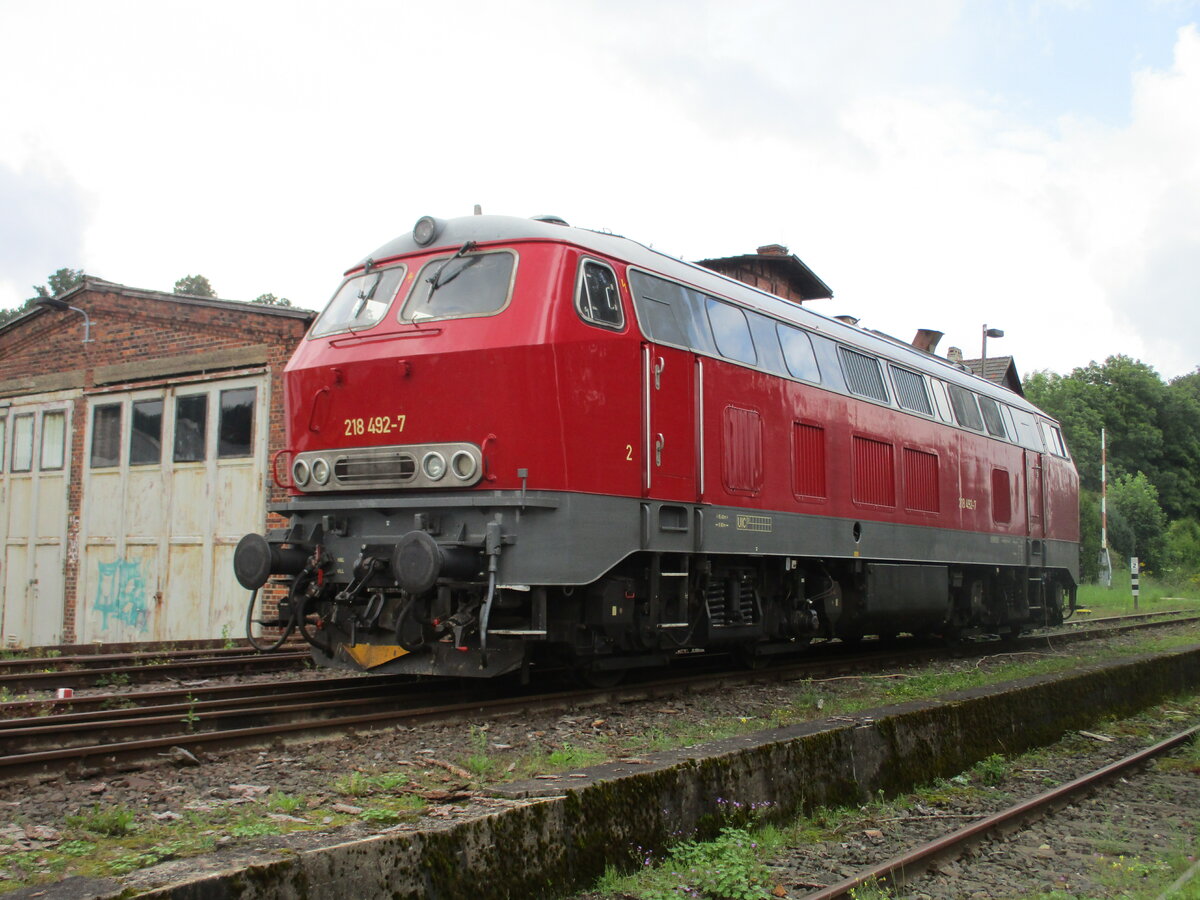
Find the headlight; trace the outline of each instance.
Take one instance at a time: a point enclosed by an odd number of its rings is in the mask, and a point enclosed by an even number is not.
[[[316,458],[312,464],[312,476],[315,482],[320,485],[327,485],[330,475],[330,467],[328,461],[323,458]]]
[[[437,234],[439,224],[438,220],[430,216],[423,216],[415,224],[413,230],[413,239],[420,246],[426,246],[433,242]]]
[[[423,456],[422,464],[422,468],[426,477],[433,481],[440,480],[444,475],[446,471],[446,462],[444,457],[439,453],[435,451],[430,451]]]
[[[310,469],[308,463],[302,459],[298,459],[293,462],[292,469],[292,477],[295,485],[301,487],[308,483],[310,475]]]
[[[451,463],[451,468],[455,476],[462,481],[469,481],[474,478],[478,468],[478,463],[473,454],[464,450],[459,450],[452,456]]]

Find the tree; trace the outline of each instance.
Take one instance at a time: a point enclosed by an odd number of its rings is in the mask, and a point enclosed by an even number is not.
[[[258,304],[285,307],[291,307],[292,305],[289,299],[278,297],[272,293],[265,293],[260,295],[251,302]]]
[[[1167,520],[1159,504],[1158,491],[1143,472],[1132,475],[1120,475],[1110,484],[1108,496],[1116,527],[1110,529],[1110,540],[1120,556],[1127,557],[1138,556],[1150,569],[1159,570],[1163,557]]]
[[[1177,583],[1191,582],[1193,588],[1200,574],[1200,524],[1194,519],[1188,518],[1173,521],[1167,530],[1164,558],[1164,566],[1165,574]]]
[[[1101,530],[1101,512],[1099,495],[1091,491],[1081,490],[1079,499],[1080,535],[1080,565],[1082,582],[1093,583],[1098,579]]]
[[[49,287],[43,286],[35,286],[36,296],[29,299],[34,302],[42,298],[58,296],[77,286],[83,282],[86,273],[81,269],[60,268],[47,278]]]
[[[0,310],[0,326],[20,315],[29,309],[40,299],[57,296],[70,290],[83,282],[85,275],[84,269],[61,268],[49,275],[47,281],[49,286],[43,285],[34,286],[35,295],[29,298],[22,304],[9,310]]]
[[[1100,490],[1100,429],[1107,429],[1109,476],[1142,472],[1158,490],[1163,508],[1170,518],[1190,517],[1200,519],[1200,372],[1177,378],[1167,385],[1151,366],[1119,354],[1074,370],[1066,376],[1036,371],[1025,383],[1027,398],[1061,422],[1085,489]]]
[[[176,280],[174,287],[174,293],[216,299],[217,295],[209,280],[204,275],[188,275]]]

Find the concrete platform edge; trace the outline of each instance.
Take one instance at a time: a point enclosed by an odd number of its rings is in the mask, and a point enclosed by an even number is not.
[[[1090,726],[1105,716],[1123,716],[1200,686],[1200,646],[1083,668],[1065,675],[1042,676],[920,701],[728,739],[686,750],[652,755],[643,761],[604,765],[546,780],[509,785],[496,794],[540,801],[436,831],[396,833],[321,848],[168,885],[135,895],[156,900],[316,900],[320,898],[500,898],[551,897],[584,888],[613,860],[632,859],[638,847],[660,847],[680,837],[707,836],[753,809],[765,819],[784,819],[815,805],[859,802],[879,791],[890,795],[936,777],[954,775],[994,752],[1015,753],[1052,742],[1068,731]],[[126,891],[96,895],[115,898],[132,896]]]

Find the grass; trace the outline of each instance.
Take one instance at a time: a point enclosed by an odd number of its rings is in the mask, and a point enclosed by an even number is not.
[[[615,867],[609,867],[596,889],[609,894],[630,893],[644,900],[673,900],[680,897],[707,897],[719,900],[755,900],[771,898],[774,886],[764,860],[778,849],[783,837],[773,828],[761,829],[753,833],[745,827],[724,827],[714,840],[706,842],[689,840],[678,844],[660,861],[642,848],[635,848],[640,870],[631,875],[621,874]]]
[[[307,797],[276,791],[250,804],[183,811],[180,819],[163,823],[123,805],[96,805],[64,817],[61,827],[62,843],[30,851],[0,853],[0,894],[22,887],[56,881],[72,875],[95,877],[120,875],[173,858],[188,858],[213,851],[219,843],[252,845],[264,836],[334,829],[358,819],[377,826],[413,820],[424,810],[427,801],[416,795],[395,793],[410,780],[405,773],[386,772],[378,773],[351,773],[353,787],[365,787],[372,800],[359,817],[338,811],[324,804],[313,807]]]
[[[90,811],[66,817],[66,824],[97,835],[112,836],[121,836],[130,833],[134,828],[135,815],[134,811],[122,805],[103,807],[97,804]]]
[[[391,792],[400,787],[407,785],[410,780],[408,775],[402,772],[394,772],[368,773],[360,771],[354,771],[335,780],[333,788],[341,794],[355,798],[359,798],[381,792]]]
[[[1081,585],[1077,595],[1077,606],[1089,609],[1096,616],[1108,616],[1134,613],[1129,571],[1119,569],[1113,573],[1113,586],[1109,588],[1099,585]],[[1200,594],[1195,585],[1180,586],[1167,584],[1143,577],[1140,581],[1137,613],[1151,612],[1179,609],[1193,611],[1200,609]]]

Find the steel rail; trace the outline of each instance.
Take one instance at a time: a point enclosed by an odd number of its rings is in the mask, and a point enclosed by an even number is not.
[[[287,697],[313,692],[335,691],[365,683],[372,684],[381,690],[413,683],[417,678],[406,675],[361,675],[307,678],[291,681],[260,682],[256,681],[227,684],[198,684],[162,690],[76,695],[69,699],[43,699],[0,702],[0,733],[10,728],[22,727],[25,722],[69,721],[78,716],[80,721],[86,721],[86,717],[102,714],[115,717],[134,716],[145,713],[149,709],[183,704],[219,702],[233,703],[246,698],[261,697],[265,690],[278,697]]]
[[[203,658],[177,662],[44,672],[31,672],[0,675],[0,689],[6,689],[11,693],[23,693],[36,690],[49,690],[61,687],[79,688],[97,686],[101,679],[124,676],[129,678],[130,683],[142,683],[162,679],[168,675],[196,675],[216,672],[220,674],[235,674],[245,671],[271,671],[297,667],[311,658],[309,652],[245,654],[231,658]]]
[[[804,895],[803,900],[830,900],[847,896],[855,889],[872,880],[887,884],[903,884],[910,873],[923,874],[929,863],[937,859],[957,854],[966,846],[1002,829],[1026,824],[1068,803],[1076,797],[1121,773],[1144,763],[1195,738],[1200,732],[1200,726],[1196,726],[1063,785],[1015,805],[862,871],[851,877],[812,893]]]
[[[207,658],[250,657],[262,655],[246,645],[234,647],[184,648],[173,650],[146,650],[37,657],[17,657],[0,660],[0,672],[7,674],[41,670],[48,668],[62,669],[69,666],[81,670],[106,667],[115,664],[136,664],[139,660],[147,664],[156,664],[160,661],[178,661]],[[308,651],[308,646],[302,642],[292,641],[282,647],[280,652],[291,652]]]

